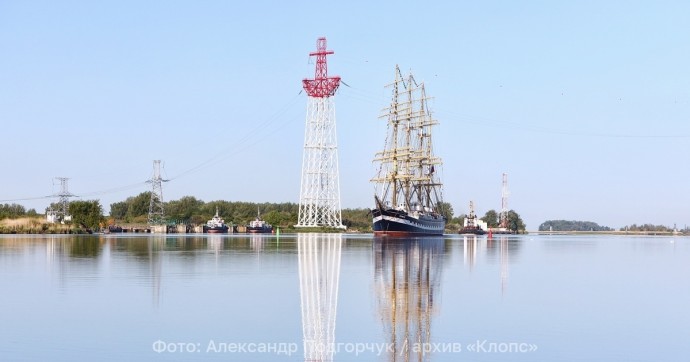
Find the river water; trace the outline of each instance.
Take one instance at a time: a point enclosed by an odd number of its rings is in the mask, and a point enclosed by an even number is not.
[[[435,238],[397,239],[375,238],[371,235],[303,234],[295,235],[202,235],[0,236],[0,361],[501,361],[690,361],[690,239],[682,237],[528,235],[486,238],[451,235]]]

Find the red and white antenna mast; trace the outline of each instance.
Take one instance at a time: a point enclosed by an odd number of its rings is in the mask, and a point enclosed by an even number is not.
[[[302,81],[304,89],[308,95],[307,114],[305,132],[298,223],[295,227],[322,227],[345,228],[342,223],[340,200],[335,108],[333,97],[340,83],[340,76],[329,77],[327,71],[327,55],[332,55],[333,51],[327,50],[326,38],[322,37],[317,40],[317,51],[309,54],[316,57],[315,79],[306,79]]]
[[[307,94],[311,97],[321,98],[333,96],[339,86],[341,77],[337,76],[328,77],[327,66],[327,56],[335,53],[331,50],[327,50],[327,41],[325,37],[321,37],[317,39],[317,51],[309,54],[310,56],[316,56],[316,60],[315,75],[314,79],[303,79],[303,87]]]
[[[500,222],[499,226],[502,228],[508,228],[508,195],[509,197],[508,184],[507,173],[503,173],[502,178],[502,206],[500,216]]]

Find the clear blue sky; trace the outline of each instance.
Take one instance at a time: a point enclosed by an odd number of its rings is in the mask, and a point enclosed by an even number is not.
[[[59,190],[52,178],[69,177],[70,191],[87,199],[99,198],[104,207],[149,189],[144,183],[118,192],[101,192],[140,183],[151,177],[153,159],[164,160],[164,176],[174,179],[163,186],[165,201],[191,195],[205,201],[298,202],[306,100],[300,81],[314,74],[308,55],[319,36],[326,36],[335,55],[329,57],[329,74],[338,75],[351,87],[342,86],[336,97],[342,205],[347,208],[371,207],[374,188],[369,179],[374,175],[373,154],[383,146],[385,123],[377,118],[390,99],[385,85],[393,79],[395,63],[425,82],[439,124],[434,147],[443,161],[444,197],[460,215],[473,199],[479,214],[500,207],[502,172],[509,173],[510,204],[533,230],[546,219],[588,220],[614,228],[634,223],[690,225],[690,194],[687,159],[690,152],[690,3],[686,1],[349,1],[345,2],[263,1],[0,1],[0,107],[2,174],[0,201],[50,195]],[[15,201],[42,213],[51,199]]]

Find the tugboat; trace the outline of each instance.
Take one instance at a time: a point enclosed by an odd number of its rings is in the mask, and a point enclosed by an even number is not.
[[[391,104],[380,118],[387,119],[388,129],[384,150],[376,154],[374,161],[380,165],[377,176],[370,181],[376,184],[375,208],[371,210],[374,234],[379,235],[401,236],[442,235],[445,228],[446,218],[438,212],[437,205],[441,202],[442,184],[435,170],[441,163],[441,159],[433,154],[432,139],[432,126],[439,124],[431,115],[427,103],[428,99],[423,82],[419,85],[411,74],[405,79],[396,65],[395,81],[391,84],[393,92]]]
[[[219,216],[218,212],[218,208],[216,208],[216,213],[214,217],[208,221],[204,227],[205,233],[228,233],[229,227],[225,223],[223,219]]]
[[[473,201],[470,201],[469,209],[470,209],[469,215],[465,218],[464,227],[459,230],[459,234],[466,234],[483,235],[487,232],[479,226],[476,221],[476,215],[474,211]]]
[[[261,218],[260,213],[257,207],[257,215],[256,219],[250,222],[246,227],[246,231],[249,233],[272,233],[273,229],[272,225],[269,224]]]

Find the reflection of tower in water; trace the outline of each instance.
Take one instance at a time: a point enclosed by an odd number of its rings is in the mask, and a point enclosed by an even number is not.
[[[390,361],[428,360],[429,356],[422,346],[431,342],[431,318],[435,310],[434,296],[439,287],[444,247],[443,239],[439,238],[391,239],[374,240],[375,266],[375,286],[380,316],[383,322],[385,333],[390,334],[391,352]]]
[[[501,288],[502,294],[504,294],[508,279],[508,260],[509,256],[508,249],[508,242],[507,237],[504,236],[500,238],[500,252],[501,274]]]
[[[519,239],[510,240],[508,236],[501,235],[498,241],[492,238],[487,238],[487,251],[491,256],[498,251],[498,259],[500,263],[501,294],[505,294],[507,288],[509,276],[509,266],[511,254],[515,254],[519,249]]]
[[[164,236],[156,235],[147,239],[148,247],[148,255],[150,267],[152,295],[153,303],[156,308],[159,306],[160,302],[162,264],[160,252],[164,247],[166,240]]]
[[[298,248],[300,289],[305,361],[331,361],[333,357],[333,348],[335,340],[335,327],[341,255],[342,234],[298,234]]]

